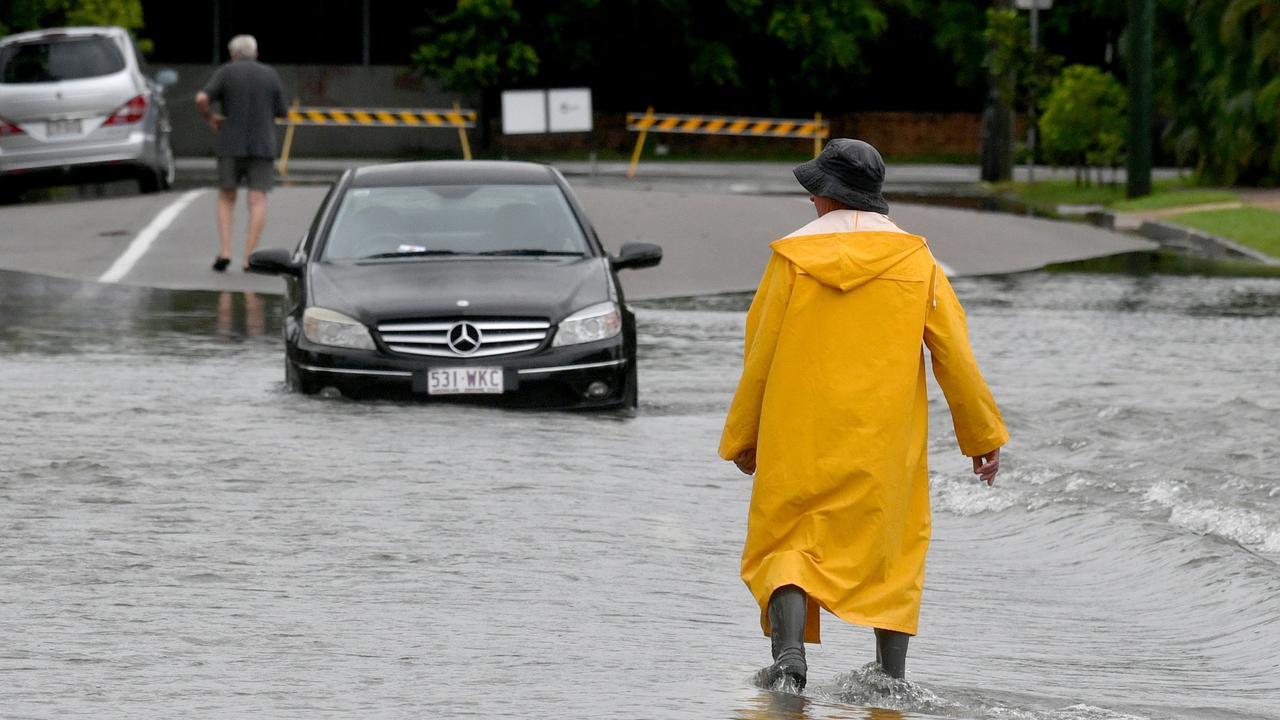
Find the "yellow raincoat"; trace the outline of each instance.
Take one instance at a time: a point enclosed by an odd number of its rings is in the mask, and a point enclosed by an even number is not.
[[[877,215],[890,230],[859,231],[854,211],[833,211],[770,247],[774,250],[747,316],[744,370],[725,423],[719,454],[728,461],[755,447],[757,463],[741,569],[743,579],[760,605],[762,630],[769,636],[767,604],[774,590],[793,583],[810,596],[804,641],[819,643],[819,606],[850,623],[916,634],[931,523],[927,463],[927,407],[923,344],[930,349],[934,374],[949,403],[961,452],[980,457],[1006,444],[1008,432],[971,351],[963,309],[923,238],[905,233]]]

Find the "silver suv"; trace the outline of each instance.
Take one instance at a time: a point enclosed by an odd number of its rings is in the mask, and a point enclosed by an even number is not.
[[[128,32],[118,27],[75,27],[28,32],[0,38],[0,196],[15,194],[27,186],[75,181],[100,181],[133,176],[144,193],[167,189],[173,182],[175,164],[170,142],[171,125],[162,90],[178,80],[173,70],[162,70],[153,80],[142,73],[143,64]]]

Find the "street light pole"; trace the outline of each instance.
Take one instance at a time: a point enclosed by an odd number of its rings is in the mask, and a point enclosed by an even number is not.
[[[1040,10],[1049,10],[1052,6],[1053,0],[1016,0],[1016,8],[1029,10],[1031,63],[1032,67],[1028,68],[1028,73],[1033,73],[1037,62],[1038,38],[1039,21],[1038,14]],[[1028,182],[1034,182],[1034,174],[1035,152],[1037,135],[1035,98],[1033,93],[1028,92],[1028,105],[1027,150],[1028,154],[1027,165]]]

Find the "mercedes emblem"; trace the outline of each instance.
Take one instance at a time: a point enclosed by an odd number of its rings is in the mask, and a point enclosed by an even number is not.
[[[468,322],[458,322],[452,326],[448,332],[447,339],[449,347],[458,355],[470,355],[480,348],[482,340],[481,330],[473,324]]]

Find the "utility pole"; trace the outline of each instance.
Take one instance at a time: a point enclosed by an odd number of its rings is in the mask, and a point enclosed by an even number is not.
[[[1129,130],[1127,160],[1127,197],[1134,198],[1151,194],[1153,153],[1152,142],[1152,109],[1153,81],[1152,76],[1154,17],[1154,0],[1129,0],[1129,89],[1130,93],[1129,112]]]

